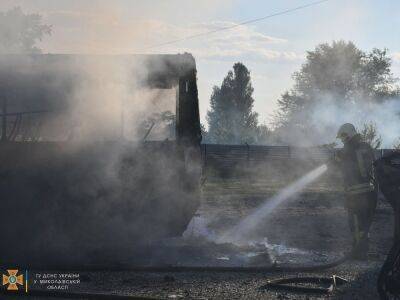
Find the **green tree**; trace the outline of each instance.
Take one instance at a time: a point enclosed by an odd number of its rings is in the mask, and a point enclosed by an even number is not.
[[[259,137],[265,134],[265,128],[258,128],[258,114],[253,111],[254,100],[253,97],[253,88],[251,82],[250,72],[244,64],[240,63],[236,63],[233,67],[233,71],[229,71],[227,75],[224,79],[220,87],[214,86],[210,101],[210,109],[207,113],[207,120],[209,125],[208,138],[209,142],[214,143],[238,144],[249,143],[256,143]]]
[[[201,122],[200,126],[202,137],[202,143],[206,143],[210,142],[208,140],[208,132],[204,124],[202,123]]]
[[[267,144],[270,142],[272,133],[268,126],[264,124],[262,124],[257,127],[255,138],[255,143],[258,144]]]
[[[37,42],[42,40],[45,35],[51,35],[51,26],[42,23],[42,17],[38,14],[25,14],[20,7],[16,7],[5,12],[0,12],[0,53],[6,54],[15,53],[40,53],[41,51],[36,45]]]
[[[374,149],[378,149],[381,147],[382,143],[382,139],[380,135],[379,135],[376,127],[376,123],[370,122],[364,124],[362,129],[360,130],[360,134],[363,141],[367,143]]]
[[[307,52],[306,62],[302,65],[301,69],[292,75],[295,83],[292,89],[284,93],[278,101],[278,108],[274,120],[275,129],[282,134],[289,132],[295,132],[301,134],[309,134],[314,129],[308,120],[312,120],[313,107],[326,96],[335,101],[340,105],[347,103],[358,103],[381,102],[399,95],[399,90],[390,69],[391,63],[386,50],[374,49],[370,52],[366,53],[357,48],[352,42],[335,41],[330,44],[326,43],[317,46],[314,51]]]
[[[397,139],[396,139],[393,145],[393,149],[398,150],[400,150],[400,138],[399,138]]]

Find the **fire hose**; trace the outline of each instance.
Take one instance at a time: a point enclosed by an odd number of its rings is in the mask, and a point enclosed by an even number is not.
[[[281,265],[273,264],[272,266],[256,267],[245,267],[199,266],[139,266],[123,267],[119,266],[113,270],[117,271],[146,272],[166,272],[170,273],[183,272],[230,272],[253,273],[262,273],[285,272],[289,273],[298,272],[313,272],[327,269],[335,267],[343,263],[352,257],[351,251],[337,260],[329,263],[318,265]],[[330,278],[310,277],[303,277],[276,279],[268,281],[265,287],[273,288],[277,288],[301,292],[322,293],[329,293],[338,285],[345,283],[345,280],[335,276]],[[54,297],[67,298],[83,298],[100,299],[104,297],[108,299],[137,299],[141,297],[137,296],[116,296],[101,294],[71,293],[52,291],[37,291],[31,291],[30,295]],[[289,285],[297,283],[330,283],[330,288],[314,288]],[[101,271],[105,269],[99,266],[90,266],[85,268],[85,271]],[[69,268],[69,270],[75,270],[80,268]],[[107,271],[113,271],[108,268]],[[27,295],[22,292],[21,295]]]
[[[400,204],[398,201],[400,190],[399,184],[400,180],[400,152],[387,158],[383,158],[377,161],[375,165],[377,180],[385,196],[392,205],[395,211],[396,227],[395,243],[387,259],[382,268],[378,282],[378,287],[379,293],[382,299],[387,299],[391,296],[399,297],[398,280],[400,276],[400,222],[399,218],[400,208]],[[183,272],[231,272],[254,273],[262,273],[285,272],[289,273],[298,272],[313,272],[327,269],[335,267],[345,262],[351,257],[351,253],[347,253],[337,260],[326,264],[318,265],[279,265],[275,264],[271,266],[261,267],[231,267],[209,266],[144,266],[120,267],[113,269],[117,271],[146,272],[166,272],[170,273]],[[309,277],[281,278],[267,281],[263,288],[283,289],[289,291],[316,293],[331,293],[336,286],[346,283],[346,280],[335,276],[329,278]],[[8,291],[2,290],[0,293],[4,295],[23,296],[50,297],[56,298],[93,299],[142,299],[145,297],[134,295],[128,296],[93,293],[81,293],[40,290],[32,290],[27,294],[22,291],[12,294]],[[313,284],[330,284],[327,288],[292,285],[300,283]],[[91,266],[84,271],[101,271],[105,268]],[[148,299],[158,299],[149,297]]]
[[[124,267],[118,266],[114,271],[147,272],[166,272],[170,273],[183,272],[230,272],[253,273],[261,273],[284,272],[290,273],[297,272],[314,272],[335,267],[345,262],[351,257],[351,253],[343,255],[339,260],[320,265],[281,265],[273,264],[272,266],[256,267],[244,267],[240,266],[236,267],[208,266],[138,266]],[[306,181],[312,181],[318,176],[316,171],[322,173],[326,170],[326,166],[322,166],[308,174],[302,179],[296,182],[290,186],[292,190],[296,190]],[[78,294],[52,291],[46,295],[46,291],[34,291],[31,293],[39,293],[43,296],[47,295],[50,297],[84,297],[89,298],[90,294]],[[330,279],[322,279],[318,277],[307,277],[302,279],[303,281],[324,282],[332,280]],[[86,266],[84,271],[103,271],[105,268],[98,266]],[[273,288],[280,284],[282,288],[286,286],[278,282],[269,282],[266,284]],[[277,197],[275,199],[276,204],[282,197],[287,195],[289,189],[288,188],[281,198]],[[74,270],[79,269],[83,266],[76,266],[76,268],[69,268],[69,270]],[[95,299],[100,297],[102,295],[96,294],[92,294]],[[137,299],[137,296],[132,296],[131,298],[127,298],[120,298],[122,299]],[[298,291],[305,291],[300,286]],[[108,268],[106,268],[109,271],[113,271]],[[284,282],[288,282],[286,278]],[[295,281],[300,279],[298,277]],[[291,287],[292,290],[296,288]]]
[[[289,273],[298,272],[314,272],[332,268],[342,264],[351,257],[351,253],[347,253],[337,260],[329,263],[318,265],[288,265],[284,264],[280,265],[275,264],[271,266],[259,267],[238,267],[194,266],[144,266],[120,267],[112,269],[107,269],[107,271],[120,271],[157,273],[199,272],[229,272],[252,273],[276,273],[285,272]],[[39,290],[30,290],[27,294],[23,291],[14,291],[0,290],[1,295],[24,296],[60,298],[81,299],[109,299],[113,300],[126,299],[162,299],[155,297],[145,297],[137,295],[118,295],[95,293],[86,293]],[[290,286],[288,283],[330,283],[334,286],[343,284],[346,280],[334,276],[330,278],[312,277],[301,277],[280,279],[268,281],[264,288],[280,288],[299,292],[322,293],[330,293],[332,289]],[[104,271],[103,267],[90,267],[85,269],[85,271]],[[69,268],[62,271],[76,271],[77,268]]]
[[[326,294],[331,293],[339,286],[348,283],[347,280],[335,275],[329,278],[313,277],[305,277],[283,278],[271,280],[268,280],[266,285],[261,288],[270,288],[287,291],[294,292],[310,293],[317,294]],[[294,285],[292,284],[313,284],[320,285],[322,284],[330,286],[326,287],[314,287]]]

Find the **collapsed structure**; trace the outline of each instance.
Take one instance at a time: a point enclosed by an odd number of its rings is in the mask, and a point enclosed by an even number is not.
[[[200,153],[201,134],[199,116],[195,59],[189,54],[176,55],[98,56],[70,55],[35,55],[31,56],[9,55],[0,57],[0,103],[2,100],[2,127],[0,149],[0,195],[1,203],[0,224],[4,230],[0,249],[0,259],[3,264],[22,266],[69,266],[111,261],[118,261],[118,255],[154,239],[179,235],[183,232],[199,205]]]

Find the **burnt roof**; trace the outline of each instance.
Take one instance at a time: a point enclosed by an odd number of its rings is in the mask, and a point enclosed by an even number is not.
[[[176,83],[183,76],[196,69],[196,65],[194,57],[188,53],[182,54],[165,54],[159,55],[153,54],[147,55],[143,54],[129,55],[93,55],[71,54],[36,54],[28,55],[12,54],[0,55],[0,88],[21,88],[20,84],[27,80],[30,81],[39,79],[39,77],[48,75],[49,76],[59,75],[61,77],[67,73],[75,73],[76,69],[82,67],[81,63],[113,62],[111,63],[132,64],[132,73],[138,70],[143,76],[138,76],[143,84],[162,88],[163,87],[169,88]]]
[[[92,55],[58,54],[11,55],[0,55],[0,98],[6,98],[17,105],[16,109],[32,110],[41,109],[62,109],[67,103],[67,98],[87,79],[85,75],[90,73],[90,68],[94,67],[94,70],[104,68],[106,76],[104,81],[119,81],[119,69],[128,72],[122,82],[130,87],[145,86],[152,88],[171,88],[177,85],[180,78],[196,71],[195,59],[190,53],[183,54],[149,55]],[[109,71],[105,68],[112,66]]]

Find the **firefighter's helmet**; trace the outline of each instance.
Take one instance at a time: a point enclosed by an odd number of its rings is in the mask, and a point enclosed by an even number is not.
[[[339,129],[337,134],[337,138],[343,139],[346,140],[353,138],[357,133],[357,132],[354,125],[350,123],[344,123]]]

